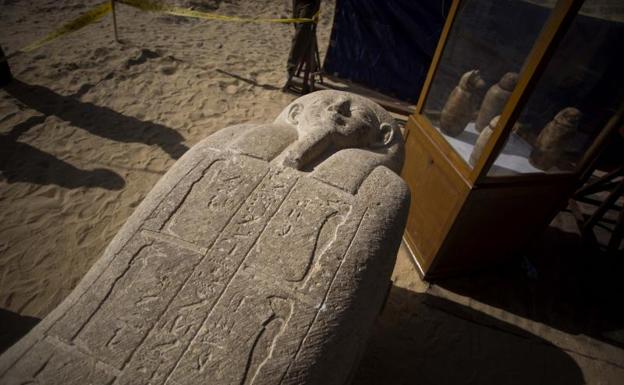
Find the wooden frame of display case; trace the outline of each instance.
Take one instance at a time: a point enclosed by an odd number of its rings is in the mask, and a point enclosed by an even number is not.
[[[521,251],[530,238],[545,227],[562,207],[577,181],[609,134],[622,120],[622,111],[614,115],[585,154],[573,172],[557,174],[540,173],[491,177],[487,173],[510,134],[513,126],[555,50],[582,5],[583,0],[560,0],[552,11],[530,52],[520,73],[517,84],[504,108],[498,123],[480,158],[472,169],[434,127],[424,113],[424,104],[462,0],[455,0],[451,7],[435,52],[414,113],[410,116],[406,125],[406,157],[402,175],[410,187],[412,200],[404,238],[421,275],[428,279],[434,279],[468,271],[503,261],[505,257]]]

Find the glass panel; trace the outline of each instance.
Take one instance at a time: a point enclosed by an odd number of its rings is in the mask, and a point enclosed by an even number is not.
[[[559,45],[519,117],[502,151],[488,172],[489,176],[516,175],[526,173],[559,173],[573,171],[580,160],[597,135],[614,113],[624,98],[624,52],[621,48],[624,40],[624,4],[619,0],[587,0]]]
[[[448,38],[424,105],[423,113],[435,127],[468,164],[474,165],[479,155],[479,149],[474,152],[480,132],[484,131],[493,118],[500,114],[516,83],[517,75],[548,17],[554,4],[548,2],[515,0],[465,0],[461,3]]]

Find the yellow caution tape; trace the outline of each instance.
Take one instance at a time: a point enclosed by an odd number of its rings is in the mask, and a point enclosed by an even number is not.
[[[247,18],[221,15],[172,6],[148,0],[115,0],[116,2],[137,8],[146,11],[150,11],[164,13],[172,15],[189,17],[212,20],[253,23],[280,23],[284,24],[299,23],[317,23],[319,14],[317,13],[311,18]]]
[[[19,50],[19,52],[29,52],[41,47],[42,46],[63,35],[76,31],[100,19],[112,10],[110,2],[106,2],[91,9],[91,10],[77,18],[63,25],[59,28],[41,39],[34,42]]]
[[[0,57],[0,62],[3,62],[21,53],[30,52],[45,45],[59,37],[78,30],[100,19],[112,10],[110,0],[93,8],[86,13],[75,19],[63,25],[59,28],[40,39],[4,57]]]
[[[171,6],[147,0],[114,0],[114,1],[146,11],[151,11],[164,13],[179,16],[191,17],[203,19],[239,22],[256,23],[280,23],[284,24],[299,23],[318,23],[319,11],[311,18],[247,18],[214,14],[179,7]],[[100,19],[112,10],[111,1],[107,1],[91,9],[91,10],[77,18],[63,25],[43,38],[36,41],[20,49],[5,57],[0,58],[0,63],[20,53],[30,52],[45,45],[59,37],[78,30]]]

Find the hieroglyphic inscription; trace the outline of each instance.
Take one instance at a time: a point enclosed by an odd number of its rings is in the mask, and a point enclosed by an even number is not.
[[[310,383],[305,378],[309,375],[310,363],[315,362],[324,351],[320,348],[327,342],[327,333],[332,334],[337,332],[339,318],[331,316],[340,313],[350,305],[351,299],[351,289],[357,281],[338,279],[342,272],[343,263],[352,263],[358,259],[352,257],[347,261],[349,254],[353,255],[354,249],[352,248],[354,241],[360,232],[362,223],[367,214],[366,207],[356,202],[348,220],[348,237],[337,239],[330,247],[327,253],[330,263],[328,264],[330,275],[321,273],[312,278],[318,286],[308,287],[308,296],[313,297],[322,293],[322,299],[317,306],[313,319],[305,325],[305,335],[299,340],[297,349],[291,360],[287,363],[279,384],[290,385],[296,385],[303,382]],[[339,254],[341,258],[334,258]],[[329,296],[332,291],[334,296]],[[334,266],[333,261],[338,262]],[[328,302],[328,297],[332,298]]]
[[[292,298],[288,292],[280,289],[276,283],[268,284],[255,279],[252,274],[238,273],[224,294],[179,362],[170,377],[171,384],[182,383],[189,384],[211,382],[217,384],[245,384],[249,385],[266,383],[266,380],[279,378],[287,363],[295,354],[299,342],[303,337],[307,325],[312,319],[316,311],[315,307]]]
[[[142,249],[133,259],[124,275],[116,282],[112,292],[74,340],[75,344],[85,347],[94,353],[102,360],[120,369],[157,320],[199,260],[201,255],[181,247],[160,241],[153,241],[152,245]]]
[[[296,180],[295,173],[276,171],[269,173],[236,213],[232,219],[221,233],[207,254],[195,269],[176,297],[139,348],[121,376],[119,383],[149,382],[155,384],[163,383],[174,367],[203,323],[238,267],[294,185]]]
[[[267,297],[271,310],[269,315],[262,324],[255,337],[251,348],[247,354],[246,364],[240,384],[245,385],[251,385],[259,375],[261,371],[273,355],[275,346],[278,338],[282,333],[289,320],[293,310],[292,301],[279,297]],[[240,309],[239,305],[236,310]]]
[[[320,312],[326,311],[323,302],[342,259],[359,225],[363,211],[358,208],[353,212],[347,198],[334,188],[315,181],[302,179],[281,206],[258,241],[267,243],[276,237],[268,231],[277,230],[279,226],[270,226],[281,215],[287,218],[295,206],[300,208],[301,216],[314,222],[300,225],[313,227],[317,230],[306,234],[307,245],[314,245],[318,237],[323,238],[321,252],[311,263],[306,259],[298,265],[314,276],[312,288],[301,287],[302,282],[289,281],[293,276],[280,274],[283,270],[271,252],[259,252],[256,246],[244,262],[243,268],[234,278],[170,376],[170,383],[201,383],[211,379],[214,383],[231,384],[254,384],[273,383],[283,376],[297,353],[309,329]],[[284,321],[281,331],[262,345],[254,344],[265,331],[272,313],[267,311],[266,302],[267,298],[282,298],[292,303],[293,310],[290,318]],[[322,224],[327,222],[327,215],[342,219],[335,225],[343,230],[339,239],[335,235],[335,228],[323,235]],[[303,196],[321,196],[319,201],[311,200],[303,210]],[[259,361],[262,356],[262,363],[254,372],[246,363]],[[323,215],[312,216],[315,206]],[[299,250],[291,249],[291,255],[304,254]],[[235,357],[247,357],[247,360],[231,360]],[[347,213],[355,214],[346,219]],[[297,274],[302,279],[306,274]],[[317,268],[322,264],[326,269]]]
[[[183,360],[172,377],[174,382],[202,383],[209,377],[217,383],[238,384],[252,384],[273,354],[275,344],[289,321],[293,308],[293,302],[287,299],[273,296],[246,296],[240,292],[226,298],[222,303],[227,309],[219,309],[209,321],[211,333],[200,335],[199,342],[192,345],[191,350],[185,357],[192,357],[191,361]],[[237,357],[237,360],[231,360],[231,354]]]
[[[54,341],[48,337],[35,345],[30,351],[28,360],[20,360],[2,379],[2,385],[48,384],[81,385],[85,384],[102,385],[111,384],[114,379],[114,375],[101,367],[97,360],[77,350],[58,341]]]
[[[269,269],[278,277],[291,282],[299,282],[305,279],[320,256],[335,239],[337,235],[336,231],[343,222],[351,207],[335,189],[310,179],[303,179],[273,218],[248,259],[247,263],[263,269]]]
[[[225,161],[216,163],[202,179],[195,183],[171,216],[165,226],[165,231],[176,236],[204,247],[209,247],[236,210],[258,184],[267,171],[266,163],[251,158],[233,157]],[[176,199],[183,194],[173,194]]]
[[[146,241],[140,234],[133,234],[129,241],[117,252],[109,265],[105,267],[105,274],[100,275],[82,295],[79,299],[71,308],[77,310],[69,310],[52,326],[50,333],[70,343],[87,321],[111,293],[116,281],[120,279],[127,271],[133,258],[138,254],[140,248],[146,247],[152,241]],[[182,203],[195,184],[203,178],[216,173],[214,168],[223,167],[225,161],[218,158],[216,154],[207,154],[202,161],[189,164],[189,168],[181,179],[177,180],[175,184],[168,186],[171,190],[158,203],[156,207],[149,207],[150,213],[143,222],[142,227],[155,230],[160,229]]]
[[[155,207],[150,207],[148,216],[144,220],[141,226],[143,228],[153,230],[161,230],[165,224],[177,210],[196,184],[205,178],[212,179],[218,171],[216,169],[222,168],[226,161],[223,156],[219,156],[219,152],[213,152],[193,166],[185,170],[185,174],[174,184],[166,186],[170,190],[165,193],[165,198],[160,201]]]
[[[125,246],[116,255],[111,264],[106,267],[106,274],[102,274],[83,294],[72,308],[63,315],[52,327],[47,333],[67,342],[71,342],[88,321],[111,295],[118,281],[127,273],[133,259],[145,248],[151,246],[152,240],[144,238],[142,234],[135,234]]]
[[[72,341],[79,330],[82,335],[76,342],[99,352],[110,364],[121,367],[143,339],[172,298],[187,279],[200,256],[169,245],[169,252],[162,254],[146,245],[137,246],[133,240],[115,261],[113,281],[108,274],[106,279],[99,280],[80,303],[87,311],[75,312],[68,316],[75,320],[60,323],[53,333],[68,341]],[[266,163],[250,158],[233,158],[223,161],[207,164],[208,170],[196,170],[187,177],[194,181],[190,184],[183,180],[157,208],[149,224],[154,225],[154,218],[165,218],[184,219],[184,215],[192,216],[192,210],[186,206],[195,204],[201,193],[212,194],[213,200],[223,202],[231,212],[223,213],[223,206],[210,206],[219,210],[219,217],[213,210],[207,221],[215,233],[197,241],[201,244],[215,238],[262,178],[268,168]],[[227,191],[212,184],[221,177],[230,180],[237,180],[241,175],[245,177],[234,187]],[[132,283],[135,277],[151,277],[152,281]],[[153,288],[154,294],[139,293],[141,287]],[[218,265],[209,268],[213,275],[220,276]],[[155,273],[160,268],[164,277],[157,283]],[[193,257],[183,262],[175,258],[185,256],[189,253]],[[218,287],[200,283],[196,288],[207,286],[216,291]],[[174,208],[184,214],[181,218],[176,212],[167,213]],[[190,192],[178,189],[184,185]],[[204,228],[197,228],[197,232],[203,234]],[[194,217],[203,217],[200,210]],[[198,181],[197,172],[204,176]],[[135,296],[130,299],[128,291]],[[129,247],[134,253],[127,253]],[[226,197],[220,199],[219,194]]]
[[[101,307],[82,330],[75,342],[81,348],[92,351],[97,357],[121,370],[117,384],[137,383],[172,384],[214,379],[219,382],[251,385],[284,374],[320,309],[327,287],[357,228],[357,218],[353,218],[350,199],[336,189],[313,180],[301,179],[296,186],[297,175],[289,170],[270,172],[236,212],[204,257],[184,241],[152,231],[143,231],[144,247],[133,246],[136,252],[125,272],[121,274]],[[278,248],[286,248],[295,259],[291,271],[278,263],[288,263],[287,254],[276,255],[269,243],[277,238]],[[159,285],[159,268],[169,272],[175,283],[170,288]],[[295,293],[314,271],[314,288],[301,293]],[[145,276],[155,281],[133,283],[132,278]],[[138,287],[157,288],[158,294],[138,291]],[[231,358],[234,351],[236,357],[245,357],[232,366]],[[244,268],[239,274],[235,272],[246,257]],[[182,264],[178,258],[185,253],[190,253]],[[178,265],[196,266],[192,272]],[[290,231],[279,232],[290,225]],[[298,228],[310,228],[302,233]]]

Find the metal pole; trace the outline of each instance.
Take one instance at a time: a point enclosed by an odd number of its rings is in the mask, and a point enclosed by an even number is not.
[[[113,20],[114,34],[114,38],[116,42],[120,43],[120,41],[118,35],[117,23],[116,19],[116,15],[115,0],[111,0],[112,16]]]

